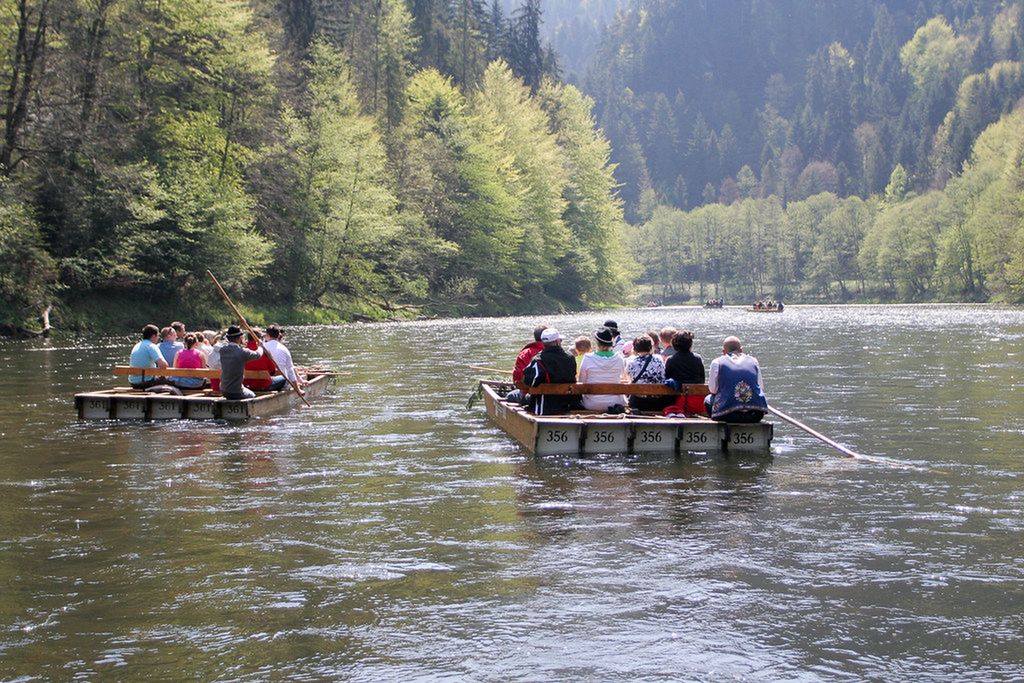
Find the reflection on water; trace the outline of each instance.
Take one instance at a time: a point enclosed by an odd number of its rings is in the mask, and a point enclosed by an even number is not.
[[[738,334],[762,364],[771,401],[856,450],[916,466],[906,469],[845,459],[801,433],[778,424],[772,458],[601,456],[590,458],[530,458],[475,411],[463,409],[475,374],[465,366],[507,367],[536,321],[511,318],[297,329],[288,336],[296,358],[352,371],[333,393],[309,408],[240,426],[217,423],[76,423],[69,397],[77,390],[111,385],[110,366],[123,361],[132,341],[128,336],[68,341],[0,342],[0,439],[0,678],[405,679],[814,679],[1016,680],[1023,666],[1024,522],[1024,312],[990,307],[788,307],[784,316],[676,308],[616,312],[626,333],[671,324],[697,332],[697,350],[708,363],[727,334]],[[591,331],[607,316],[587,313],[550,319],[568,337]]]

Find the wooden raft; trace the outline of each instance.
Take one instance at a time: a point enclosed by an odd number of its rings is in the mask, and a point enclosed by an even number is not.
[[[513,386],[509,383],[481,381],[480,386],[488,416],[495,424],[531,452],[540,455],[583,455],[601,453],[614,454],[636,452],[670,453],[695,452],[768,454],[773,436],[773,424],[765,422],[750,424],[730,424],[714,421],[704,417],[666,417],[659,415],[612,415],[587,411],[575,411],[561,416],[536,416],[520,405],[504,401],[503,396]],[[664,385],[576,385],[540,385],[531,389],[531,393],[562,394],[602,393],[644,395],[707,395],[707,385],[684,385],[679,393]]]
[[[124,419],[137,420],[198,419],[217,419],[240,421],[284,411],[299,399],[292,390],[257,392],[254,399],[230,400],[209,389],[182,389],[183,396],[156,393],[124,387],[115,388],[76,394],[75,403],[79,419],[86,420]],[[114,366],[114,375],[142,375],[162,377],[196,377],[219,378],[220,372],[214,369],[148,369]],[[308,383],[304,389],[309,399],[321,395],[332,381],[331,373],[311,371],[303,374]],[[270,379],[270,374],[265,371],[245,371],[245,377],[252,379]]]

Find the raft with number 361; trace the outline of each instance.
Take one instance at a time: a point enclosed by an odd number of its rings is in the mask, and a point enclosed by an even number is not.
[[[504,396],[514,387],[510,382],[480,381],[480,392],[483,396],[488,417],[500,428],[531,452],[539,455],[650,452],[678,453],[685,452],[769,453],[773,434],[773,424],[765,422],[750,424],[730,424],[713,421],[705,417],[668,417],[652,414],[630,414],[614,415],[585,411],[572,411],[566,415],[550,416],[536,416],[520,405],[505,401]],[[612,388],[593,385],[541,385],[530,390],[566,394],[599,393],[666,393],[670,390],[659,385],[616,385]],[[694,395],[707,394],[707,385],[684,385],[683,391]]]

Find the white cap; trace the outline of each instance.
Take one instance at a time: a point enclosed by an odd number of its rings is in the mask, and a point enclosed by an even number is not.
[[[562,337],[556,328],[546,328],[541,335],[541,342],[545,344],[553,343],[562,340]]]

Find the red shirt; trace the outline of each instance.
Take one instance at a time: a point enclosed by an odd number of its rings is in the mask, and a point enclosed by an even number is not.
[[[516,359],[512,375],[512,379],[514,383],[522,382],[524,371],[534,357],[544,349],[544,344],[538,340],[523,347]]]
[[[247,362],[244,370],[267,371],[272,376],[279,374],[277,367],[269,353],[264,352],[263,356],[255,360]],[[242,384],[254,391],[264,391],[270,388],[271,384],[271,379],[251,379],[245,378]],[[253,351],[260,347],[255,341],[249,341],[246,347]]]

